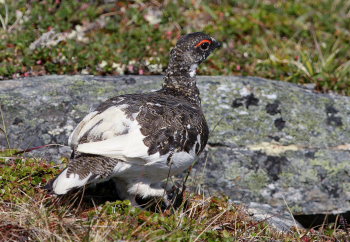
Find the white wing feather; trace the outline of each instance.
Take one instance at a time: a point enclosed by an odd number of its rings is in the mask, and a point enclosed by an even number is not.
[[[121,106],[113,106],[98,114],[96,111],[91,113],[84,118],[73,132],[69,140],[71,145],[76,147],[77,152],[99,155],[131,162],[135,161],[140,162],[141,159],[145,163],[152,162],[158,160],[160,157],[159,152],[150,156],[148,154],[148,147],[144,144],[143,139],[146,137],[141,134],[140,127],[136,119],[132,120],[126,117],[125,113],[122,109],[127,106],[123,105]],[[85,135],[86,133],[89,138],[100,137],[100,141],[78,144],[79,139]]]
[[[128,130],[130,131],[126,134],[117,136],[101,141],[79,144],[76,151],[83,153],[94,154],[124,160],[126,161],[130,159],[144,159],[148,157],[148,153],[147,152],[148,148],[143,142],[144,136],[140,133],[140,128],[135,125]]]
[[[78,144],[78,140],[81,135],[78,135],[82,133],[81,131],[84,126],[90,121],[91,121],[91,119],[95,117],[98,112],[96,111],[90,113],[86,116],[84,118],[73,131],[70,136],[68,140],[68,145],[72,147],[72,148]]]

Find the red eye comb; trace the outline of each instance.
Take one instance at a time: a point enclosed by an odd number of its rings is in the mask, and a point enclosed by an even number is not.
[[[197,47],[204,43],[206,43],[206,42],[210,44],[213,42],[210,40],[205,39],[205,40],[200,41],[195,47]]]

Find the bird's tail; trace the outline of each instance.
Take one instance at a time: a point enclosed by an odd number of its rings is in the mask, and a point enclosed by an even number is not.
[[[45,187],[45,189],[49,191],[51,193],[58,195],[63,195],[67,193],[72,189],[81,187],[87,184],[89,181],[92,175],[91,173],[88,175],[82,178],[77,174],[75,173],[67,173],[69,168],[66,168],[54,179],[48,182],[48,183]]]
[[[69,162],[68,167],[59,174],[56,178],[51,181],[46,185],[46,189],[52,193],[58,195],[63,195],[75,188],[79,188],[90,183],[97,183],[105,181],[109,179],[114,170],[114,168],[118,163],[120,161],[101,156],[85,155],[80,155],[74,158]]]

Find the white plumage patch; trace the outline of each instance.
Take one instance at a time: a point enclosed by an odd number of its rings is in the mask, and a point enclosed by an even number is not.
[[[80,179],[79,175],[73,173],[68,176],[70,177],[67,177],[67,170],[69,169],[65,169],[55,180],[53,183],[53,192],[58,195],[66,194],[68,191],[76,187],[80,187],[85,185],[91,176],[92,175],[91,173],[86,177],[84,179]]]
[[[194,77],[196,75],[196,71],[198,67],[198,65],[196,64],[194,64],[190,66],[190,73],[189,71],[190,77]]]
[[[114,167],[113,172],[116,174],[121,174],[129,169],[132,165],[128,163],[124,162],[118,162],[116,166]]]
[[[97,125],[92,129],[91,130],[89,134],[96,137],[101,137],[101,139],[108,139],[121,134],[128,132],[128,129],[131,122],[130,119],[126,119],[124,112],[120,109],[127,105],[125,105],[118,107],[118,108],[114,106],[109,108],[100,114],[95,117],[98,121],[97,120],[98,125]],[[85,129],[89,130],[90,126]],[[82,130],[83,133],[85,130]]]
[[[91,113],[84,118],[73,132],[70,138],[70,144],[75,147],[78,152],[103,156],[122,160],[128,162],[142,164],[150,162],[156,162],[165,159],[160,157],[159,152],[150,156],[148,154],[148,148],[143,141],[145,137],[141,133],[139,124],[136,119],[137,113],[132,114],[132,119],[128,118],[123,110],[128,105],[122,105],[120,106],[113,106],[98,114],[96,111]],[[86,135],[88,139],[99,139],[100,141],[78,144],[80,138]]]
[[[137,121],[135,120],[131,122],[126,134],[116,136],[100,141],[81,144],[78,145],[77,150],[78,152],[90,154],[100,155],[125,161],[130,162],[140,161],[141,158],[145,163],[153,161],[160,157],[159,153],[154,154],[150,156],[148,154],[148,147],[144,144],[143,139],[146,137],[141,134],[140,127]]]
[[[199,146],[199,151],[201,148],[201,137],[198,133],[197,138],[197,140],[195,145],[193,146],[195,147],[197,143]]]
[[[90,139],[98,138],[103,140],[111,138],[127,132],[130,124],[131,124],[131,120],[127,118],[123,110],[128,105],[122,105],[120,106],[113,106],[98,114],[98,112],[96,111],[89,114],[82,120],[73,132],[69,140],[70,145],[74,146],[78,144],[79,139],[88,133]]]
[[[81,153],[97,155],[118,159],[124,161],[117,163],[112,172],[114,176],[120,178],[129,185],[125,189],[130,194],[139,194],[144,197],[151,196],[159,196],[163,194],[164,188],[154,188],[152,184],[158,183],[169,175],[171,176],[187,169],[192,163],[196,156],[195,151],[196,143],[189,153],[183,151],[173,153],[171,157],[171,165],[168,164],[168,159],[170,152],[161,156],[159,152],[151,155],[148,154],[148,148],[144,143],[145,136],[141,134],[141,129],[140,125],[136,119],[137,113],[132,114],[132,118],[128,118],[124,110],[128,105],[123,105],[119,106],[112,106],[100,113],[96,111],[89,114],[81,121],[70,137],[69,141],[72,147]],[[93,172],[89,174],[86,178],[80,179],[78,175],[71,174],[69,177],[66,176],[67,170],[64,170],[54,182],[53,189],[56,194],[64,194],[75,187],[81,187],[87,183]],[[84,143],[78,143],[83,136],[90,140],[97,140],[99,141]],[[200,144],[200,137],[198,134],[197,141]],[[186,129],[186,138],[188,138],[188,132]],[[194,73],[196,68],[194,65],[193,69]],[[192,128],[188,124],[186,128]]]
[[[78,140],[80,136],[79,134],[80,134],[83,127],[94,117],[95,117],[98,112],[96,111],[90,113],[86,116],[84,118],[78,125],[74,130],[70,136],[68,140],[69,147],[70,146],[74,146],[78,144]]]
[[[179,152],[173,154],[172,159],[173,162],[170,168],[171,169],[170,172],[171,175],[177,174],[183,171],[189,167],[192,163],[196,156],[193,148],[189,153],[183,151]]]
[[[140,182],[139,182],[132,185],[128,188],[128,192],[131,194],[137,194],[143,197],[144,198],[152,196],[156,196],[159,197],[163,196],[165,192],[163,188],[154,188],[150,186],[151,185],[146,183]]]

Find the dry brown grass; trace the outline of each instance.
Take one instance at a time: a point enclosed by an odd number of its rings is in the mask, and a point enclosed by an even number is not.
[[[95,197],[87,191],[82,190],[63,197],[57,197],[49,195],[41,187],[48,180],[58,174],[60,170],[57,166],[49,165],[44,161],[39,161],[34,159],[12,158],[0,159],[1,176],[0,181],[0,241],[114,241],[118,240],[135,241],[255,241],[299,241],[303,242],[318,241],[325,242],[346,241],[348,235],[346,231],[339,229],[333,225],[324,226],[321,230],[311,230],[293,229],[288,233],[280,233],[263,221],[256,221],[247,212],[245,207],[232,204],[226,198],[210,197],[185,193],[184,202],[177,210],[172,209],[159,213],[152,212],[132,207],[129,201],[117,201],[107,202],[101,199],[101,194]],[[1,157],[12,157],[13,151],[5,151]],[[110,199],[110,192],[107,193]]]

